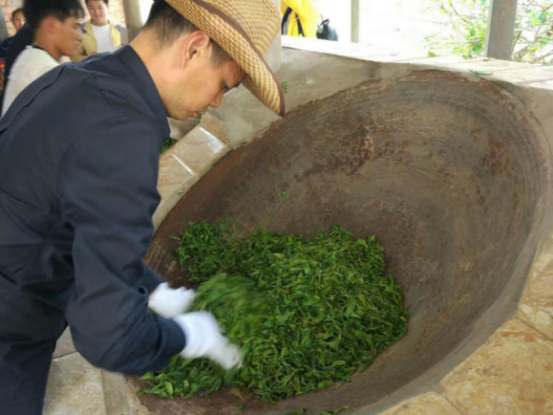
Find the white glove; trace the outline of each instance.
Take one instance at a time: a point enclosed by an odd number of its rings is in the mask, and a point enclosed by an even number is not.
[[[185,312],[189,309],[193,302],[196,294],[194,290],[188,290],[183,287],[176,289],[171,289],[167,283],[162,283],[150,294],[149,299],[148,307],[162,317],[167,318],[173,318]]]
[[[208,312],[203,311],[184,314],[177,317],[173,320],[183,329],[186,339],[186,348],[179,354],[185,358],[190,359],[206,357],[214,361],[227,370],[237,366],[241,366],[242,362],[240,348],[230,343],[221,333],[219,325],[213,315]]]

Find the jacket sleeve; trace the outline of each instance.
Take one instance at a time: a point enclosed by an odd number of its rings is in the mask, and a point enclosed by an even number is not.
[[[138,376],[152,370],[159,370],[168,364],[172,356],[182,351],[185,345],[184,333],[173,320],[159,318],[148,310],[148,288],[155,288],[157,278],[142,261],[153,233],[152,216],[159,202],[157,190],[157,175],[160,141],[154,125],[148,120],[116,115],[109,121],[102,122],[98,128],[82,135],[65,156],[58,181],[64,219],[75,233],[72,250],[75,275],[76,291],[69,304],[66,315],[77,350],[93,365],[112,371]]]
[[[152,270],[147,266],[144,263],[144,286],[148,292],[148,293],[152,293],[157,287],[157,286],[163,282],[163,280],[158,277],[153,270]]]
[[[6,38],[0,45],[0,59],[2,59],[6,58],[10,43],[11,43],[12,38]]]
[[[110,23],[110,31],[113,44],[114,48],[114,50],[116,50],[122,46],[122,34],[118,24],[117,25]]]

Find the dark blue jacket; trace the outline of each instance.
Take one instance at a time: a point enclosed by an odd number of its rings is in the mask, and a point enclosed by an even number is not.
[[[170,131],[161,98],[144,64],[132,48],[127,46],[111,55],[79,64],[63,65],[40,78],[21,93],[0,122],[0,300],[0,304],[9,304],[9,297],[24,295],[31,303],[40,304],[42,328],[26,334],[45,339],[59,327],[59,312],[63,311],[78,351],[95,366],[128,374],[141,374],[164,367],[185,345],[184,333],[174,321],[156,317],[147,309],[148,294],[160,281],[142,261],[153,234],[152,216],[160,200],[157,187],[159,151]],[[33,306],[19,311],[20,329],[33,326]],[[44,316],[45,310],[52,310],[52,317]],[[10,336],[0,332],[0,341]],[[0,314],[9,315],[9,310],[0,310]]]
[[[12,44],[14,38],[13,36],[4,40],[0,45],[0,60],[5,59],[6,57],[11,44]]]

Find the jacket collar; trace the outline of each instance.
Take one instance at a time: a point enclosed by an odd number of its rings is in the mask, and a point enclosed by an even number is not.
[[[144,63],[132,47],[127,45],[122,47],[113,53],[113,54],[137,80],[140,86],[139,92],[144,98],[147,104],[155,115],[163,140],[170,136],[170,128],[168,123],[167,114],[159,93],[149,72]]]

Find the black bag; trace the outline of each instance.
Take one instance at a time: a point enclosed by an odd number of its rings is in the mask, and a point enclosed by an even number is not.
[[[326,19],[322,21],[317,30],[317,38],[320,39],[334,41],[338,41],[338,35],[336,30],[331,26],[330,27],[329,19]]]

